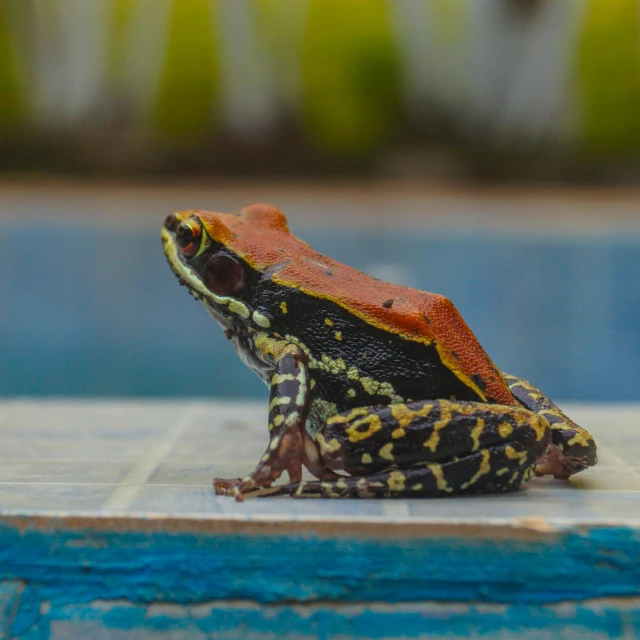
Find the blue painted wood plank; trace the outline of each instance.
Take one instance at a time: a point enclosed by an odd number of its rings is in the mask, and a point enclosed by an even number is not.
[[[385,535],[368,535],[366,523],[344,536],[336,525],[330,535],[315,532],[313,526],[301,527],[300,533],[266,535],[256,534],[261,525],[255,525],[253,533],[216,534],[214,524],[198,524],[198,532],[180,532],[189,525],[164,522],[169,531],[162,531],[157,521],[107,520],[104,527],[71,528],[20,526],[20,520],[5,519],[1,528],[0,565],[3,580],[22,580],[37,590],[41,599],[61,603],[85,600],[124,598],[133,602],[171,601],[184,604],[213,599],[247,599],[260,602],[332,600],[402,602],[427,600],[517,603],[555,602],[614,596],[640,596],[640,532],[624,527],[543,533],[489,528],[483,535],[473,535],[471,526],[466,534],[395,534],[392,526]]]
[[[11,629],[4,637],[39,638],[100,638],[108,630],[132,634],[117,637],[150,638],[162,633],[184,633],[191,639],[214,633],[237,639],[244,633],[356,638],[417,637],[537,637],[542,628],[549,637],[632,638],[640,628],[640,530],[612,527],[550,531],[512,527],[422,528],[388,529],[385,537],[372,525],[333,527],[307,523],[282,528],[274,524],[131,519],[33,518],[4,516],[0,530],[0,628]]]

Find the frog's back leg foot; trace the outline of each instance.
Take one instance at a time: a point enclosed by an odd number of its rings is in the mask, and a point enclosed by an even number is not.
[[[305,482],[273,488],[270,494],[285,494],[298,497],[434,497],[461,494],[513,491],[531,476],[535,464],[550,444],[550,428],[545,418],[522,408],[470,402],[434,401],[359,408],[331,417],[316,438],[325,466],[336,471],[344,470],[352,474],[329,481]]]
[[[597,454],[596,445],[591,435],[568,417],[550,400],[538,389],[526,381],[510,374],[503,374],[506,381],[514,397],[526,408],[545,417],[551,426],[552,434],[552,444],[538,463],[535,471],[537,475],[544,475],[551,474],[559,478],[566,478],[597,463]]]

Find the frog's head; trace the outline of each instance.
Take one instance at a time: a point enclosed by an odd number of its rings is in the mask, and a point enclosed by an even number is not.
[[[268,312],[259,305],[260,297],[258,289],[268,267],[282,261],[278,240],[284,234],[289,235],[286,219],[280,211],[267,205],[252,205],[235,214],[216,213],[192,210],[177,212],[166,217],[161,233],[164,251],[171,267],[181,284],[185,285],[193,296],[202,301],[217,321],[226,329],[234,333],[244,327],[252,327],[258,330],[268,329],[270,325]]]

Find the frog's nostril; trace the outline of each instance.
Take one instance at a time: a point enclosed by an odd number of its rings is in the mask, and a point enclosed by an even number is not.
[[[179,222],[176,217],[172,214],[168,215],[164,222],[164,227],[168,230],[173,232],[177,229]]]

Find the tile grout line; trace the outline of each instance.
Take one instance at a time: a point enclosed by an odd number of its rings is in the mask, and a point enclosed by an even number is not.
[[[151,477],[153,473],[171,451],[201,408],[200,402],[189,407],[181,419],[172,427],[168,431],[160,443],[144,458],[135,465],[123,480],[121,485],[111,493],[99,510],[114,510],[123,511],[129,509],[136,499],[142,488]]]

